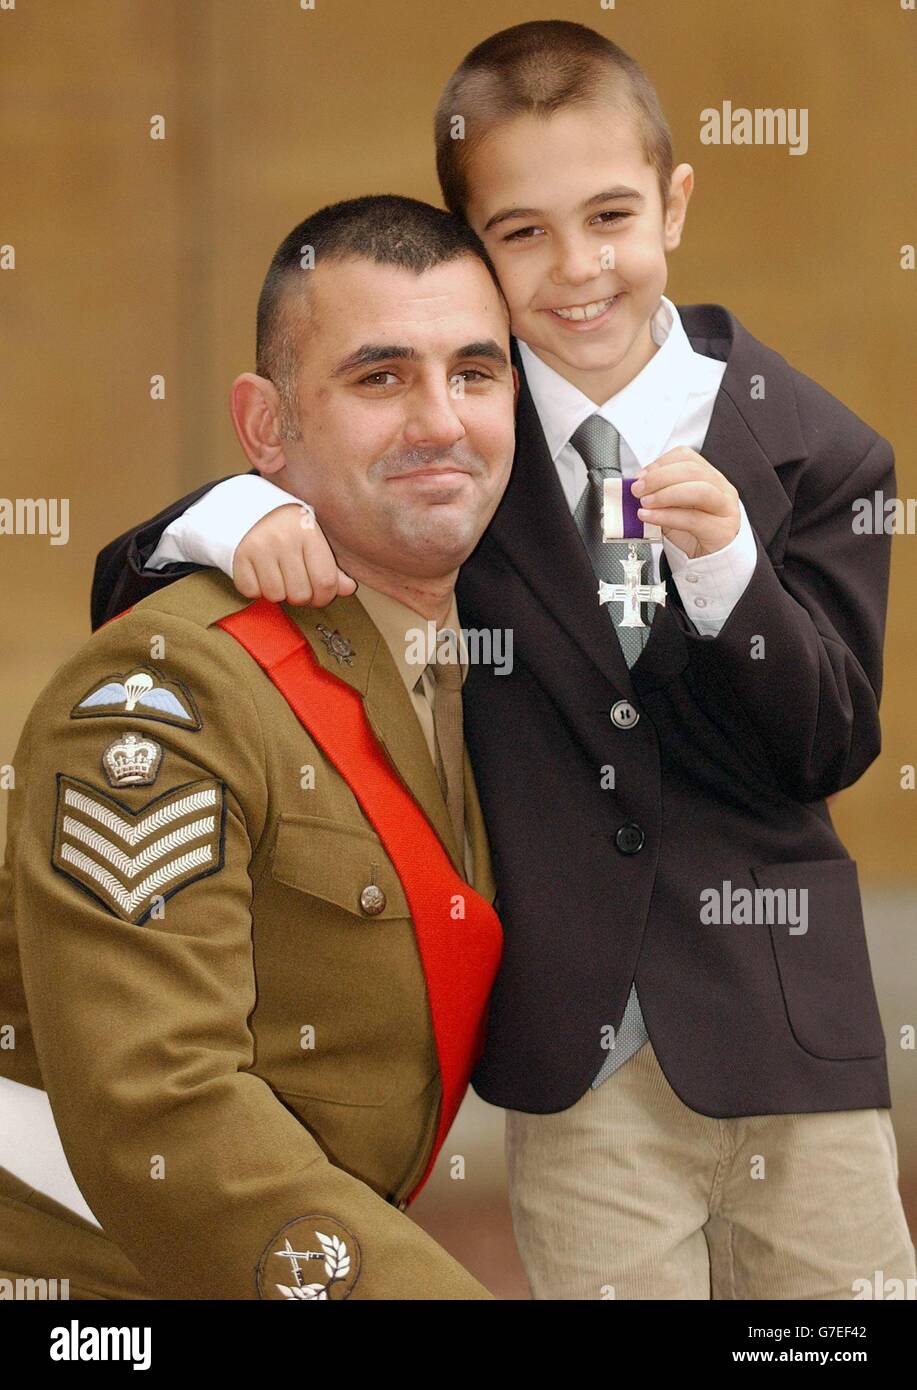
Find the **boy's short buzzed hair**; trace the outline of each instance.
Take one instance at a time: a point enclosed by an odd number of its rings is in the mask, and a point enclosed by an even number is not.
[[[470,157],[480,140],[502,122],[525,114],[546,117],[566,107],[604,103],[632,112],[645,159],[656,171],[664,211],[667,205],[674,164],[671,134],[654,87],[639,64],[616,44],[584,25],[562,20],[530,21],[499,31],[472,49],[449,80],[437,107],[434,120],[437,170],[444,203],[449,210],[464,217],[470,198],[467,174]],[[461,137],[456,139],[454,121],[458,115],[464,120]]]

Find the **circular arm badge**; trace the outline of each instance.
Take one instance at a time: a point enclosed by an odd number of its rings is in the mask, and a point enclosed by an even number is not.
[[[336,1301],[348,1298],[359,1276],[360,1264],[358,1243],[351,1233],[333,1218],[322,1215],[309,1215],[292,1220],[272,1238],[259,1260],[257,1278],[259,1296],[264,1299],[314,1301]]]

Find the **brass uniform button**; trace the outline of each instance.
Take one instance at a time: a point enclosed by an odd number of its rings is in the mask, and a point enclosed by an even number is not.
[[[376,915],[383,911],[386,905],[386,897],[384,892],[377,884],[370,884],[363,889],[360,895],[360,906],[363,912],[368,915]]]

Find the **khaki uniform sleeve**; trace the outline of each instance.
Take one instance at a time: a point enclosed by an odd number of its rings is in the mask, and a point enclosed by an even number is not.
[[[491,1294],[411,1220],[363,1182],[331,1163],[309,1132],[256,1074],[249,1018],[256,1001],[249,866],[267,820],[269,796],[262,729],[231,638],[172,615],[141,608],[109,625],[56,675],[30,715],[31,758],[16,778],[24,799],[12,873],[22,969],[36,1049],[67,1158],[93,1213],[159,1296],[171,1298],[487,1299]],[[139,785],[124,781],[124,762],[146,768],[159,756],[154,782]],[[135,716],[131,719],[117,685],[132,673]],[[150,642],[154,627],[165,653],[148,674]]]

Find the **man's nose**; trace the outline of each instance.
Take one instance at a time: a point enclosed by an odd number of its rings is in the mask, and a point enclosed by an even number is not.
[[[442,385],[415,393],[411,400],[408,417],[404,432],[406,441],[414,446],[424,446],[449,447],[465,437],[466,431],[457,409],[462,398],[454,396],[448,385]]]

